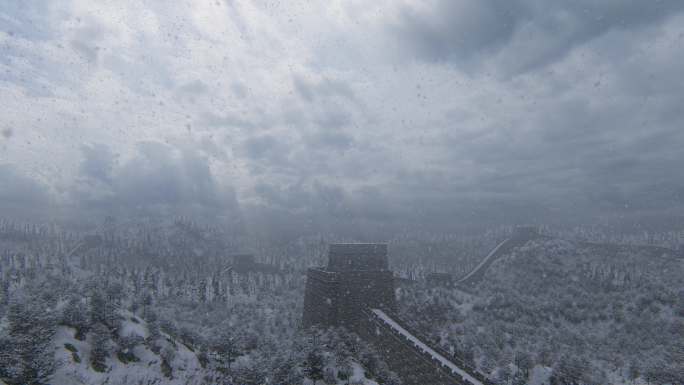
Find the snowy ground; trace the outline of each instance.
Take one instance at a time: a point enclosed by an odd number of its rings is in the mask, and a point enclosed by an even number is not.
[[[365,385],[378,385],[378,383],[365,377],[364,370],[358,363],[352,363],[353,370],[353,374],[350,379],[350,383],[357,383]],[[344,385],[344,381],[339,380],[337,385]]]
[[[352,365],[353,373],[348,380],[342,380],[337,377],[337,372],[335,368],[331,368],[336,371],[335,372],[337,380],[337,385],[345,385],[349,384],[360,385],[378,385],[378,383],[372,380],[365,377],[365,372],[363,368],[360,364],[354,362],[350,365]],[[313,385],[313,381],[309,379],[305,379],[303,385]]]
[[[550,378],[552,370],[551,368],[541,366],[537,365],[533,369],[530,375],[529,385],[548,385],[550,382]]]
[[[162,349],[172,349],[175,353],[170,365],[172,372],[171,378],[163,374],[161,356],[153,352],[144,344],[137,345],[132,351],[140,361],[125,363],[117,359],[117,347],[114,341],[110,341],[110,354],[106,361],[107,369],[104,373],[96,372],[91,366],[92,335],[88,335],[85,341],[80,341],[75,338],[75,329],[61,326],[57,330],[54,340],[55,357],[59,366],[49,383],[64,385],[101,385],[147,384],[196,385],[211,383],[211,370],[202,368],[195,353],[190,350],[182,343],[177,343],[164,332],[158,342]],[[135,317],[129,312],[122,312],[126,318],[119,331],[120,336],[138,336],[145,339],[149,333],[145,322]],[[349,384],[362,385],[379,385],[374,381],[366,378],[363,367],[356,362],[351,362],[353,373],[349,380]],[[241,360],[249,357],[240,357],[234,365],[239,366]],[[347,381],[338,380],[338,385],[346,385]],[[307,379],[304,383],[309,385],[314,383]],[[337,368],[329,368],[334,371],[337,379]],[[1,380],[0,385],[7,385]]]
[[[96,372],[90,366],[91,335],[84,341],[80,341],[74,338],[75,330],[67,327],[59,327],[54,342],[56,358],[60,365],[52,379],[52,383],[68,385],[73,384],[131,384],[146,383],[183,384],[201,384],[205,373],[200,365],[195,354],[180,343],[176,343],[163,333],[159,343],[162,347],[175,350],[175,356],[170,364],[172,371],[172,378],[167,377],[162,373],[160,356],[154,353],[146,345],[137,345],[133,351],[139,362],[122,363],[117,357],[113,348],[106,364],[108,369],[103,373]],[[121,329],[121,335],[137,335],[144,338],[148,335],[144,323],[136,323],[127,319]],[[80,362],[76,362],[71,351],[66,348],[70,343],[76,350]]]

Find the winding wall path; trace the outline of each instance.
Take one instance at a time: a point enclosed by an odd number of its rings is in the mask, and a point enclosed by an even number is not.
[[[466,289],[473,288],[483,279],[485,273],[492,263],[503,256],[510,253],[513,249],[525,245],[528,241],[542,236],[535,234],[525,233],[518,235],[515,234],[498,244],[475,268],[463,277],[455,282],[456,284]]]
[[[400,375],[405,385],[493,385],[482,374],[456,356],[451,355],[438,347],[432,346],[416,332],[406,325],[395,315],[385,310],[373,308],[364,310],[364,322],[361,323],[359,333],[368,341],[373,343],[383,354],[385,361],[393,371]]]

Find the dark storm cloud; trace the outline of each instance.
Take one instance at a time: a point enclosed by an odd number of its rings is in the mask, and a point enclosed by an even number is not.
[[[95,62],[98,58],[100,48],[97,43],[104,37],[103,27],[98,24],[91,22],[78,22],[78,26],[74,30],[70,43],[71,47],[75,50],[82,59],[88,62]]]
[[[446,210],[458,201],[476,210],[494,208],[511,217],[523,221],[525,209],[537,214],[527,216],[541,221],[557,219],[557,212],[563,212],[567,219],[592,221],[598,217],[618,213],[638,218],[640,209],[659,210],[665,215],[681,215],[684,203],[680,192],[684,183],[675,177],[684,162],[684,156],[679,149],[684,141],[684,133],[677,129],[684,121],[675,119],[666,125],[642,126],[629,110],[607,108],[593,109],[585,102],[547,108],[538,120],[529,122],[524,129],[492,130],[490,135],[471,140],[447,139],[443,143],[452,150],[451,155],[456,162],[468,161],[477,172],[464,180],[468,183],[448,186],[442,197],[454,197],[451,203],[438,196],[431,198]],[[408,196],[427,196],[428,191],[409,190]],[[425,181],[426,186],[439,186],[445,184],[438,181]],[[487,218],[480,214],[478,221]]]
[[[81,166],[81,183],[72,194],[76,211],[82,210],[87,214],[95,217],[114,214],[127,217],[159,217],[184,215],[199,218],[206,221],[241,221],[241,215],[234,191],[231,186],[223,186],[218,183],[211,172],[206,158],[191,150],[181,150],[156,142],[140,142],[134,157],[117,167],[113,167],[115,160],[113,154],[106,146],[101,144],[83,147],[83,158]]]
[[[485,49],[502,45],[509,40],[517,24],[524,19],[529,17],[527,8],[519,1],[480,1],[476,0],[450,1],[435,1],[434,7],[426,7],[427,9],[417,10],[407,5],[402,11],[399,21],[395,24],[391,24],[390,28],[418,54],[428,60],[442,61],[452,59],[458,59],[462,60],[471,55]]]
[[[684,207],[678,175],[684,156],[680,149],[684,143],[683,118],[680,107],[684,101],[683,68],[672,64],[681,61],[681,31],[662,28],[655,22],[650,28],[641,28],[657,18],[657,11],[647,10],[641,23],[625,16],[625,23],[615,27],[617,32],[603,35],[581,45],[573,58],[549,66],[547,70],[526,73],[525,81],[514,84],[524,89],[519,94],[527,101],[512,111],[511,118],[497,120],[479,130],[455,130],[444,135],[441,143],[452,162],[468,165],[477,171],[465,178],[479,199],[471,202],[474,208],[500,207],[503,213],[538,212],[528,217],[556,221],[560,212],[567,221],[595,221],[605,219],[638,222],[648,213],[651,223],[658,211],[663,221],[682,216]],[[530,92],[530,79],[536,84],[544,84],[542,92]],[[445,116],[444,126],[473,123],[454,122],[453,117]],[[463,187],[453,187],[452,196],[458,196]],[[504,98],[503,105],[515,102]],[[491,103],[496,111],[500,104]]]
[[[326,2],[305,4],[318,12],[292,17],[252,2],[233,1],[230,13],[217,12],[215,4],[174,2],[162,7],[125,0],[110,9],[97,2],[75,2],[62,7],[38,2],[5,2],[0,7],[0,75],[2,126],[15,128],[14,135],[3,131],[0,140],[12,171],[1,175],[18,187],[1,186],[6,205],[42,207],[58,200],[76,216],[100,218],[109,213],[132,216],[188,214],[205,218],[248,216],[256,233],[265,229],[280,235],[323,231],[351,234],[358,239],[413,228],[436,231],[497,224],[656,220],[671,224],[684,217],[683,151],[684,59],[683,2],[671,0],[651,1],[435,0],[431,2],[370,2],[354,8]],[[22,202],[22,189],[35,189],[37,195]],[[24,168],[40,172],[42,183],[29,177]],[[42,156],[26,154],[29,147]]]
[[[510,1],[488,0],[437,0],[433,6],[417,9],[407,5],[402,11],[398,22],[394,22],[387,27],[419,58],[430,61],[458,63],[475,70],[481,63],[499,55],[497,66],[504,73],[511,74],[531,70],[558,60],[573,48],[611,30],[635,30],[645,25],[654,24],[684,9],[684,3],[676,0],[668,0],[645,3],[639,0],[617,1],[564,1],[514,0]]]
[[[343,151],[348,149],[355,145],[355,140],[351,135],[341,130],[330,128],[330,125],[327,126],[323,125],[323,128],[308,138],[308,144],[313,148],[322,148],[329,149],[327,148],[337,149]],[[334,127],[338,125],[333,125]]]
[[[316,181],[283,187],[265,182],[258,184],[255,191],[264,203],[257,205],[251,205],[246,208],[253,226],[274,236],[292,236],[314,233],[330,233],[344,236],[360,241],[384,239],[405,231],[424,231],[439,232],[462,231],[470,229],[481,229],[495,225],[527,223],[549,223],[550,216],[557,213],[552,209],[524,199],[516,199],[516,193],[494,194],[457,188],[441,177],[426,177],[423,173],[402,177],[382,185],[370,185],[351,188],[338,183]],[[567,216],[562,222],[567,223]]]
[[[300,74],[293,76],[293,84],[296,91],[301,100],[305,102],[305,108],[309,109],[312,117],[310,120],[316,127],[331,128],[337,128],[352,124],[356,113],[362,120],[367,120],[367,105],[356,94],[352,87],[345,81],[331,79],[327,78],[317,79],[308,79]]]
[[[339,107],[332,107],[332,108],[322,111],[319,115],[314,118],[314,124],[324,129],[336,130],[342,127],[349,126],[353,121],[351,114],[343,110]]]
[[[81,149],[83,156],[83,161],[81,162],[80,171],[83,176],[92,180],[105,183],[110,183],[111,181],[114,164],[116,160],[110,148],[103,144],[82,145]]]
[[[343,82],[330,79],[325,79],[318,81],[312,81],[300,76],[293,76],[293,82],[294,86],[300,96],[308,102],[315,102],[327,98],[340,97],[352,101],[356,101],[356,97],[349,85]]]
[[[252,175],[262,176],[269,174],[274,177],[286,176],[297,179],[317,176],[330,171],[330,163],[335,161],[334,157],[356,145],[351,126],[358,122],[359,116],[363,114],[364,107],[347,83],[327,79],[317,80],[307,80],[301,76],[293,76],[293,86],[296,91],[296,97],[283,101],[282,111],[269,111],[260,114],[258,119],[260,123],[251,127],[230,116],[220,119],[213,119],[217,124],[224,123],[253,129],[245,133],[246,138],[237,147],[236,154],[247,161],[247,166]],[[262,128],[258,132],[252,128]]]
[[[298,96],[305,104],[300,110],[286,110],[281,119],[283,123],[307,128],[302,135],[304,151],[312,157],[312,161],[319,163],[324,166],[326,162],[325,156],[330,150],[337,151],[345,151],[357,144],[350,128],[354,125],[361,123],[365,124],[367,120],[367,106],[357,96],[352,88],[346,82],[324,78],[317,80],[312,80],[296,74],[293,78],[293,84]]]
[[[29,219],[33,220],[43,218],[47,215],[51,214],[51,209],[53,202],[48,186],[31,177],[24,174],[14,166],[7,164],[0,164],[0,215],[7,219],[21,219],[25,220]]]
[[[264,136],[251,137],[246,140],[244,144],[245,154],[248,157],[254,159],[261,159],[268,158],[282,154],[283,147],[284,145],[280,140],[270,135],[262,135]]]
[[[337,234],[363,241],[369,241],[378,236],[386,238],[387,234],[378,231],[385,227],[395,229],[400,227],[392,221],[402,214],[397,212],[389,216],[388,205],[384,204],[368,206],[369,201],[362,199],[355,193],[350,192],[338,184],[314,180],[307,183],[299,183],[284,187],[268,182],[259,182],[254,190],[262,203],[246,206],[251,225],[261,233],[276,238],[286,238],[315,233],[324,234]]]
[[[275,136],[270,134],[259,135],[251,136],[244,140],[239,148],[238,153],[248,161],[248,166],[251,173],[255,175],[270,174],[276,174],[286,172],[292,172],[292,165],[290,159],[290,153],[292,149],[286,138]]]
[[[157,205],[167,205],[171,207],[178,207],[184,204],[196,204],[209,209],[221,207],[220,197],[217,193],[215,184],[206,162],[192,154],[185,154],[175,155],[170,148],[162,144],[151,142],[139,144],[139,155],[125,164],[119,171],[115,186],[118,195],[124,204],[134,207],[139,207],[150,204]]]

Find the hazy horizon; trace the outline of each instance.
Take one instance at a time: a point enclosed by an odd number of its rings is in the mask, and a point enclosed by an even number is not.
[[[646,5],[638,1],[572,2],[522,0],[506,2],[437,0],[426,3],[409,1],[349,2],[272,2],[216,1],[162,4],[151,1],[121,1],[106,5],[87,1],[7,2],[0,5],[0,207],[3,217],[30,221],[97,222],[109,214],[121,218],[188,216],[205,222],[238,224],[248,230],[277,234],[322,232],[390,234],[405,231],[463,231],[512,224],[601,225],[633,230],[679,230],[684,224],[684,129],[684,65],[684,2],[662,1]]]

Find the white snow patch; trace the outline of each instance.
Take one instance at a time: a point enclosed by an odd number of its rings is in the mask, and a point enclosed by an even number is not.
[[[547,367],[538,365],[536,365],[533,369],[531,373],[529,381],[529,385],[548,385],[550,382],[550,377],[552,373],[552,368]]]
[[[378,385],[378,383],[365,377],[365,372],[362,366],[358,362],[354,362],[351,364],[353,371],[350,377],[349,382],[358,382],[362,381],[364,385]],[[341,385],[347,382],[341,381]]]
[[[123,364],[116,356],[116,346],[114,342],[110,341],[112,345],[109,356],[106,361],[107,369],[103,374],[95,371],[90,367],[91,337],[84,341],[79,341],[74,338],[75,333],[74,329],[66,327],[59,327],[56,333],[54,341],[56,359],[61,363],[49,383],[69,385],[74,384],[100,384],[117,385],[145,383],[156,383],[178,385],[188,384],[197,385],[204,383],[203,378],[208,372],[202,369],[195,354],[180,343],[176,343],[176,353],[170,365],[172,369],[173,378],[169,379],[162,374],[161,367],[162,358],[154,353],[144,344],[138,345],[133,348],[133,352],[140,361]],[[140,324],[125,320],[127,331],[133,333],[146,335],[146,326],[143,320]],[[81,362],[77,363],[73,360],[71,352],[64,347],[67,342],[76,348]],[[173,344],[162,338],[158,341],[163,348],[172,348]]]
[[[130,320],[129,316],[124,322],[123,320],[121,327],[119,331],[119,336],[123,337],[132,336],[139,336],[143,338],[147,338],[148,334],[147,328],[142,324],[142,320],[140,323],[136,323]]]

